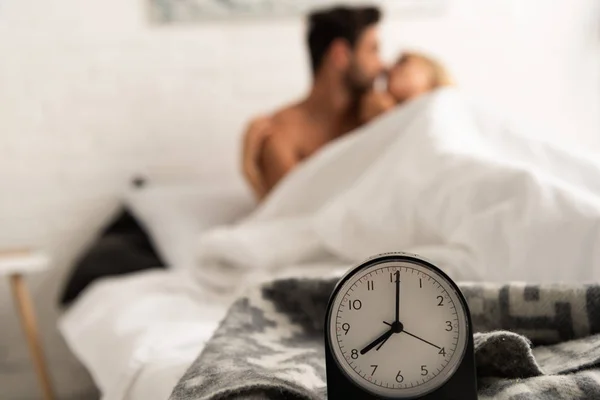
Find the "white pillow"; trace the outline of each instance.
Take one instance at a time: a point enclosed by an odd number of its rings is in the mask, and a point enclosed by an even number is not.
[[[178,270],[191,268],[195,262],[195,246],[200,235],[206,231],[216,226],[230,224],[248,215],[255,208],[255,202],[250,192],[242,185],[206,183],[197,181],[192,183],[155,184],[151,182],[145,187],[133,189],[126,195],[126,203],[132,213],[147,232],[158,253],[168,266]]]

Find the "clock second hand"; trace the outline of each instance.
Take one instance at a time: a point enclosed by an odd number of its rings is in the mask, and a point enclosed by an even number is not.
[[[434,347],[438,349],[440,349],[442,348],[428,341],[409,332],[403,329],[402,332],[419,340]],[[383,321],[385,324],[391,327],[393,325],[391,324],[390,324],[385,321]]]
[[[404,330],[403,332],[417,339],[434,347],[438,349],[440,349],[442,348],[438,346],[411,333]]]

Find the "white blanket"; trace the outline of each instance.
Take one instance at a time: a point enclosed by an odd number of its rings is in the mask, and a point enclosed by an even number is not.
[[[197,274],[201,282],[230,287],[235,282],[267,279],[289,266],[333,259],[350,264],[380,252],[404,250],[419,253],[441,264],[455,280],[524,281],[530,282],[599,280],[600,276],[600,162],[593,157],[531,139],[515,130],[505,121],[478,108],[455,90],[447,89],[422,98],[381,118],[357,132],[327,147],[291,174],[256,213],[237,226],[219,228],[200,238]]]

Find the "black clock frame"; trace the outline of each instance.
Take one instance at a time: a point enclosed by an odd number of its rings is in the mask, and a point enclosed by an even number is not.
[[[345,400],[350,399],[373,400],[389,399],[416,400],[477,400],[477,378],[474,351],[474,344],[470,311],[464,296],[452,279],[440,269],[431,263],[414,254],[404,253],[386,253],[371,258],[351,269],[338,281],[329,299],[325,319],[325,352],[328,400]],[[350,378],[339,364],[332,351],[330,328],[330,322],[334,300],[344,283],[363,270],[377,264],[385,263],[392,261],[404,261],[422,265],[432,270],[444,278],[455,290],[466,314],[467,337],[468,341],[457,369],[454,373],[443,385],[424,395],[413,397],[383,396],[369,393],[359,386]]]

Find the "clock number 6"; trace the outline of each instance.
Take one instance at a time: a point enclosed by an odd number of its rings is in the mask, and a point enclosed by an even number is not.
[[[405,378],[401,375],[401,371],[399,371],[396,377],[396,380],[398,383],[402,383],[404,379]]]

